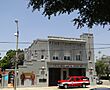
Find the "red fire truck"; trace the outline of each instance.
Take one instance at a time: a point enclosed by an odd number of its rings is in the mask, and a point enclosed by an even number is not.
[[[75,87],[87,87],[85,86],[90,85],[90,82],[88,77],[82,76],[69,76],[67,79],[63,80],[59,80],[58,83],[59,88],[64,87],[62,88]]]

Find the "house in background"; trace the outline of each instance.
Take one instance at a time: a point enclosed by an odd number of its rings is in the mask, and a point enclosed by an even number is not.
[[[19,66],[19,72],[18,76],[19,80],[19,86],[29,86],[33,85],[38,86],[52,86],[57,85],[57,81],[61,79],[66,79],[68,75],[69,76],[77,75],[80,76],[86,76],[90,78],[91,82],[93,82],[94,78],[93,76],[95,71],[94,57],[93,42],[93,34],[92,34],[85,33],[81,35],[80,38],[70,38],[64,37],[48,36],[48,39],[40,39],[34,40],[30,47],[26,49],[25,50],[25,61],[23,66]],[[23,73],[24,77],[24,81],[21,77]],[[33,74],[34,80],[32,77]]]

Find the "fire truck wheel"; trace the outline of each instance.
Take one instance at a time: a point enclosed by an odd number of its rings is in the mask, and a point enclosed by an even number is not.
[[[86,88],[86,84],[82,84],[82,87],[85,88]]]
[[[66,85],[65,83],[64,88],[67,89],[68,87],[67,83]]]

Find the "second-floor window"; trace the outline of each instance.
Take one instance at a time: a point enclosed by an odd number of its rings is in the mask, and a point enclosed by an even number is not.
[[[37,50],[35,50],[35,55],[37,55]]]
[[[70,56],[64,56],[64,60],[70,60]]]
[[[44,60],[44,55],[41,55],[41,60]]]
[[[53,53],[52,58],[54,60],[59,60],[59,52],[55,50]]]
[[[80,55],[76,55],[76,60],[81,60],[81,56]]]
[[[53,56],[53,60],[58,60],[59,59],[58,56]]]
[[[64,60],[71,60],[71,51],[65,50],[64,53]]]

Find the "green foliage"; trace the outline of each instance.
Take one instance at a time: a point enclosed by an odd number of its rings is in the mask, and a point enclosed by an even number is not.
[[[104,61],[97,61],[95,67],[96,65],[96,71],[98,76],[101,77],[103,75],[105,75],[105,71],[106,67],[105,68],[106,64],[105,65]]]
[[[3,58],[3,59],[0,60],[0,67],[5,68],[3,69],[9,68],[7,69],[12,68],[14,68],[14,64],[16,59],[16,51],[14,50],[9,50],[9,52],[8,50],[6,54]],[[23,50],[18,49],[18,60],[17,64],[20,65],[22,65],[23,64],[24,56]]]
[[[77,11],[78,16],[73,19],[74,25],[77,25],[78,28],[84,27],[86,25],[90,28],[92,28],[94,24],[95,25],[100,25],[104,26],[106,25],[110,25],[110,12],[109,14],[110,8],[110,0],[29,0],[29,5],[28,5],[29,7],[32,6],[34,12],[37,8],[38,11],[43,10],[43,14],[46,16],[48,16],[49,20],[52,15],[54,15],[54,16],[67,13],[68,15],[76,11]]]
[[[107,63],[105,72],[108,78],[109,78],[110,71],[109,66]]]
[[[98,60],[95,65],[97,76],[99,76],[99,77],[107,75],[108,78],[110,73],[109,69],[109,65],[104,61],[106,60]]]

